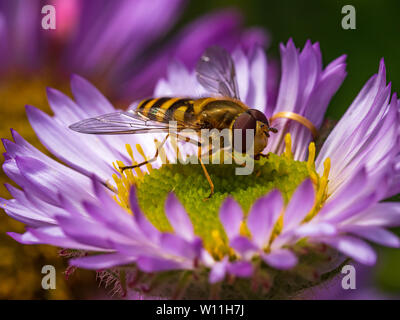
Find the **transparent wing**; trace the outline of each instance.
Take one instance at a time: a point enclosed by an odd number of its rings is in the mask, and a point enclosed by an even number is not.
[[[200,59],[196,67],[197,78],[199,82],[205,89],[226,97],[229,97],[240,100],[237,85],[235,67],[232,59],[229,53],[221,47],[213,46],[206,50]]]
[[[69,126],[69,128],[80,133],[93,134],[131,134],[153,132],[155,133],[160,132],[167,132],[170,128],[169,124],[151,120],[134,110],[129,110],[127,111],[120,111],[91,118],[80,121]],[[177,124],[177,130],[182,129],[182,125]]]

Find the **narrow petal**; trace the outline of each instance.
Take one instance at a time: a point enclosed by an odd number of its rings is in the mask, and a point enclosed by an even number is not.
[[[73,75],[71,78],[71,90],[75,99],[82,109],[88,106],[92,106],[90,107],[97,111],[95,112],[99,115],[113,112],[115,110],[109,101],[103,96],[101,92],[85,79],[77,75]]]
[[[229,239],[232,239],[239,234],[240,228],[241,223],[243,219],[243,213],[241,208],[237,202],[232,198],[228,197],[223,203],[220,209],[219,216],[226,233]]]
[[[315,237],[328,236],[332,236],[336,234],[337,232],[335,225],[327,223],[313,223],[312,221],[309,223],[307,223],[301,226],[295,230],[295,233],[297,237]]]
[[[360,214],[354,217],[345,223],[367,226],[393,227],[400,226],[400,203],[396,202],[383,202],[377,204]]]
[[[283,200],[280,191],[274,190],[267,195],[261,198],[255,202],[250,211],[247,222],[247,225],[252,235],[254,243],[260,248],[263,248],[268,242],[273,228],[282,210],[283,206]]]
[[[159,231],[152,225],[144,215],[142,211],[139,206],[136,194],[136,189],[134,185],[133,185],[130,190],[129,198],[131,210],[132,210],[135,220],[138,226],[139,226],[143,233],[147,237],[154,243],[157,244],[159,243],[159,238],[161,235]]]
[[[229,273],[238,277],[247,278],[251,276],[253,272],[253,267],[251,263],[246,261],[239,261],[231,263],[228,266],[228,271]]]
[[[222,281],[225,277],[227,270],[228,263],[227,258],[224,258],[223,260],[216,263],[215,264],[212,268],[209,275],[209,281],[211,284],[216,283]]]
[[[312,183],[310,179],[307,179],[297,188],[290,201],[285,211],[284,220],[283,231],[289,230],[295,227],[303,221],[312,208],[314,204],[315,200],[315,191]]]
[[[247,238],[242,236],[237,236],[230,242],[230,246],[246,260],[250,259],[253,255],[253,254],[257,252],[261,248],[259,248]]]
[[[365,226],[349,225],[341,228],[342,231],[350,233],[366,239],[373,242],[386,246],[397,248],[400,247],[400,240],[398,236],[387,230],[383,228],[374,226]]]
[[[120,253],[115,253],[111,254],[104,254],[85,257],[72,259],[68,261],[70,265],[86,269],[92,269],[99,270],[132,263],[135,261],[135,258],[119,254]]]
[[[297,263],[298,261],[296,255],[289,250],[285,249],[277,249],[279,250],[275,250],[270,253],[266,254],[262,254],[262,259],[269,265],[275,268],[284,270],[293,268]]]
[[[173,228],[175,233],[180,236],[187,240],[192,240],[194,237],[193,225],[188,215],[183,207],[179,201],[173,193],[170,193],[167,198],[165,205],[165,211],[169,221]]]
[[[365,242],[357,238],[349,236],[337,236],[330,238],[323,238],[321,241],[335,248],[348,256],[352,257],[352,258],[361,263],[368,265],[375,265],[377,257],[375,251]]]
[[[157,272],[173,270],[182,269],[185,267],[181,264],[175,261],[166,259],[159,258],[147,256],[142,256],[137,259],[137,264],[140,269],[145,272]]]
[[[166,233],[161,236],[160,247],[168,253],[192,260],[199,257],[202,246],[202,241],[198,238],[192,241],[188,241],[176,235],[168,233]]]
[[[246,103],[253,108],[255,108],[265,113],[267,106],[267,59],[263,49],[261,47],[257,47],[251,52],[250,61],[250,84],[246,100]]]

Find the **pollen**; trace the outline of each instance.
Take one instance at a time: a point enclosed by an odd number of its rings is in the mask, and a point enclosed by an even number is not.
[[[240,235],[251,238],[251,233],[246,224],[247,215],[255,201],[274,189],[281,190],[286,206],[297,187],[308,177],[312,180],[316,194],[315,204],[304,221],[312,219],[319,211],[328,197],[327,188],[330,166],[330,159],[326,159],[324,163],[325,169],[321,176],[315,171],[315,144],[310,142],[308,159],[304,161],[294,160],[292,149],[292,140],[290,134],[285,135],[285,149],[281,156],[270,153],[267,158],[262,158],[255,162],[253,173],[249,175],[236,175],[235,170],[237,166],[233,164],[210,164],[206,166],[215,187],[215,194],[207,201],[202,200],[209,195],[209,186],[201,167],[192,161],[186,164],[176,163],[166,163],[156,170],[150,166],[121,171],[120,167],[124,166],[123,162],[117,161],[113,164],[116,172],[113,176],[114,187],[116,191],[115,200],[132,215],[129,204],[129,190],[132,185],[136,185],[139,204],[149,221],[162,232],[174,232],[165,214],[164,205],[168,193],[174,192],[186,210],[193,225],[195,234],[202,238],[205,247],[214,258],[219,260],[228,255],[231,259],[235,259],[234,251],[229,246],[229,242],[219,218],[219,210],[224,200],[229,196],[233,197],[241,206],[245,215],[239,230]],[[270,243],[283,229],[285,209],[283,209],[271,235]],[[134,158],[131,146],[127,144],[126,149],[131,159],[131,164],[135,165],[139,162]],[[148,159],[139,145],[135,147],[143,159]],[[165,150],[161,149],[160,156],[165,155]],[[159,141],[154,141],[155,145],[159,145]]]

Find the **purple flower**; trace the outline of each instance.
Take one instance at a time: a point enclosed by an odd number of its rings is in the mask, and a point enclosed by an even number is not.
[[[382,60],[378,73],[369,80],[325,142],[317,156],[309,129],[294,120],[282,119],[285,124],[277,135],[271,136],[267,151],[272,151],[259,170],[267,170],[268,191],[255,201],[249,199],[262,189],[263,180],[251,179],[248,185],[238,185],[229,177],[222,177],[220,184],[227,192],[217,191],[215,197],[223,204],[217,207],[218,217],[211,229],[202,230],[212,216],[203,215],[201,192],[197,191],[196,172],[191,173],[192,183],[178,201],[175,195],[169,193],[166,202],[161,201],[161,191],[169,186],[161,176],[164,172],[169,180],[185,182],[169,167],[156,163],[150,168],[122,174],[112,166],[116,160],[128,163],[154,152],[153,139],[159,136],[95,136],[81,135],[68,129],[68,125],[89,116],[113,112],[114,108],[95,88],[82,78],[73,76],[71,86],[75,101],[53,89],[48,89],[48,99],[55,115],[51,117],[32,107],[27,107],[28,118],[42,143],[69,168],[42,154],[13,131],[14,142],[3,140],[6,151],[3,169],[22,189],[7,186],[14,199],[1,201],[1,206],[11,216],[28,224],[25,234],[9,234],[18,241],[27,244],[43,243],[87,252],[87,256],[71,259],[71,265],[97,270],[125,266],[146,274],[169,272],[170,278],[179,273],[177,288],[197,285],[203,288],[227,279],[229,284],[237,278],[251,278],[249,292],[263,293],[258,285],[263,282],[263,288],[270,287],[273,278],[281,279],[273,286],[283,286],[296,278],[298,289],[315,284],[315,275],[334,271],[348,257],[367,265],[376,263],[376,254],[368,242],[394,247],[400,247],[399,238],[386,229],[400,224],[400,207],[398,203],[381,201],[399,192],[398,151],[398,100],[386,83],[385,68]],[[276,105],[268,104],[266,57],[260,48],[251,48],[246,52],[237,49],[233,54],[238,80],[238,88],[243,102],[264,112],[270,117],[279,112],[288,111],[301,115],[319,127],[330,99],[345,77],[344,57],[338,58],[323,69],[318,45],[307,42],[305,48],[299,52],[290,40],[285,49],[282,45],[282,73]],[[165,78],[157,83],[154,96],[200,96],[211,95],[197,81],[194,71],[179,63],[172,63]],[[165,208],[165,217],[150,215],[146,211],[148,204],[139,202],[141,190],[155,193],[156,197],[150,198],[156,208]],[[163,150],[172,162],[176,156],[168,143]],[[187,145],[180,148],[181,156],[190,155],[194,150]],[[152,288],[160,282],[149,277],[144,282]],[[154,176],[160,184],[160,189],[145,178]],[[142,145],[138,148],[124,147],[128,145]],[[189,274],[195,280],[189,281],[185,274]],[[191,204],[184,208],[183,202]]]
[[[151,95],[156,80],[163,76],[169,61],[175,59],[182,61],[189,67],[193,66],[207,46],[217,44],[231,50],[238,46],[246,48],[254,44],[267,45],[267,35],[260,29],[242,29],[242,15],[233,9],[226,9],[203,16],[186,26],[162,46],[161,39],[166,36],[178,19],[187,1],[183,0],[171,0],[140,1],[120,0],[111,2],[106,0],[55,0],[50,3],[56,7],[56,30],[45,30],[41,28],[41,20],[44,16],[41,12],[42,7],[49,4],[49,1],[35,0],[30,1],[18,0],[12,1],[0,0],[0,33],[2,41],[0,45],[0,75],[4,76],[10,73],[23,70],[37,73],[41,70],[51,68],[58,79],[75,72],[97,81],[121,99],[129,100]]]

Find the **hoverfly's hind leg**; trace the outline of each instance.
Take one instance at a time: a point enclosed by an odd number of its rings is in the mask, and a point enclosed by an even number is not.
[[[154,162],[157,158],[159,154],[159,152],[167,140],[169,136],[169,134],[167,134],[167,135],[158,147],[157,146],[156,152],[153,158],[150,159],[142,162],[136,165],[126,166],[119,167],[122,173],[123,172],[128,169],[132,169],[140,167],[149,163]]]

